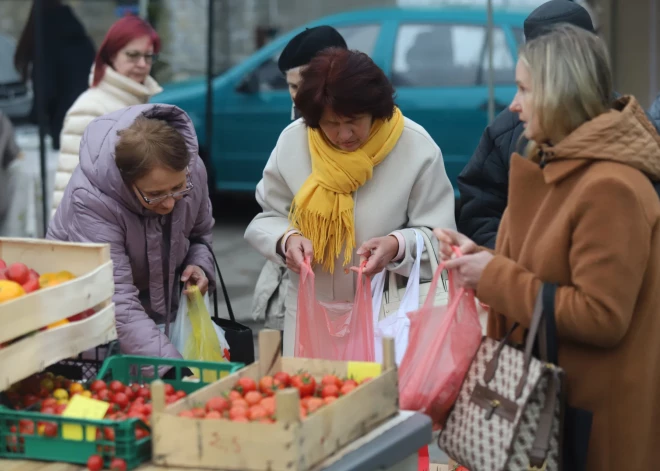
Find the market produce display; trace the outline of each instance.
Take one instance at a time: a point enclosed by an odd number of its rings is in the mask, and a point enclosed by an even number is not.
[[[0,303],[12,300],[38,290],[55,286],[76,278],[73,274],[67,271],[63,271],[51,273],[46,273],[42,275],[22,263],[13,263],[8,265],[4,260],[0,259]]]
[[[303,371],[291,376],[285,372],[279,372],[272,376],[264,376],[258,382],[251,378],[247,377],[240,378],[232,390],[224,395],[210,398],[205,404],[201,404],[197,407],[179,412],[178,416],[182,417],[202,419],[223,419],[235,422],[252,422],[275,423],[275,395],[276,391],[288,388],[293,388],[297,390],[301,399],[300,416],[304,418],[336,400],[340,397],[348,394],[361,384],[367,382],[369,378],[365,379],[359,383],[352,379],[341,379],[335,375],[327,374],[317,380],[309,373]],[[171,394],[171,390],[166,387],[166,394]]]

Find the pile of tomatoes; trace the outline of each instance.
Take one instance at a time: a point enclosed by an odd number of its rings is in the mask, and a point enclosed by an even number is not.
[[[298,390],[301,400],[300,413],[301,419],[313,413],[322,407],[335,401],[340,397],[348,394],[361,384],[369,380],[366,379],[359,383],[352,379],[341,379],[335,375],[325,375],[318,382],[309,372],[301,372],[292,376],[284,372],[279,372],[274,375],[262,377],[258,382],[251,378],[247,377],[240,378],[232,390],[227,394],[209,399],[204,406],[182,411],[178,415],[182,417],[202,419],[223,419],[235,422],[252,422],[275,423],[275,393],[279,390],[287,388],[294,388]]]

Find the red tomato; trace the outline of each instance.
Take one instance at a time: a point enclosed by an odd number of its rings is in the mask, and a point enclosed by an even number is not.
[[[289,386],[291,381],[291,378],[289,374],[285,372],[279,372],[274,375],[274,379],[279,381],[285,388]]]
[[[313,413],[325,404],[324,400],[320,398],[314,397],[310,397],[310,398],[307,404],[307,410],[309,413]]]
[[[142,399],[148,400],[151,398],[151,394],[150,389],[146,388],[139,388],[136,393],[139,398],[144,398]]]
[[[348,384],[354,386],[352,387],[357,387],[358,385],[358,384],[355,380],[351,379],[348,379],[343,382],[344,385]]]
[[[101,456],[97,455],[93,455],[91,456],[90,456],[87,462],[87,467],[89,471],[100,471],[103,469],[104,465],[103,459]]]
[[[193,418],[195,417],[193,412],[190,410],[186,410],[179,412],[178,416],[180,417]]]
[[[107,387],[106,383],[102,380],[95,380],[90,386],[90,390],[95,393],[99,393],[101,391],[106,389]]]
[[[152,413],[152,405],[150,402],[149,404],[145,404],[142,408],[143,414],[150,416]]]
[[[21,263],[13,263],[8,267],[7,272],[7,276],[13,281],[21,285],[27,282],[29,278],[29,269],[25,264]]]
[[[57,425],[51,422],[46,422],[44,425],[43,431],[43,435],[47,437],[56,437],[58,434],[58,429]]]
[[[197,418],[204,418],[206,415],[206,411],[202,408],[194,408],[190,411],[192,411],[194,416]]]
[[[23,397],[23,404],[26,408],[31,406],[39,402],[39,397],[33,394],[29,394]]]
[[[321,391],[321,396],[322,398],[333,397],[337,397],[339,394],[339,388],[334,384],[328,384],[324,386],[323,387]]]
[[[26,420],[24,419],[19,421],[19,432],[24,435],[33,435],[35,430],[35,427],[34,422],[30,421],[32,420]]]
[[[56,414],[56,410],[55,407],[46,407],[41,409],[41,413],[44,414],[49,414],[54,415]]]
[[[125,461],[125,460],[119,458],[115,458],[111,461],[110,466],[110,471],[127,471],[127,465]]]
[[[244,399],[240,398],[242,399],[238,399],[231,401],[231,408],[238,407],[242,407],[246,409],[248,409],[250,406],[248,402]]]
[[[165,397],[166,404],[171,404],[178,401],[178,399],[176,396],[172,395],[170,396],[166,396],[166,399]]]
[[[327,396],[329,397],[325,397],[324,399],[325,405],[330,404],[338,399],[336,396]]]
[[[43,400],[41,405],[42,409],[42,413],[45,408],[55,408],[57,405],[57,400],[53,398],[48,398]]]
[[[39,281],[38,277],[35,277],[29,274],[28,279],[25,283],[21,284],[23,288],[26,293],[30,293],[36,291],[40,288]]]
[[[321,383],[323,386],[332,385],[336,386],[338,389],[342,387],[342,382],[337,376],[333,375],[324,375],[322,379]]]
[[[266,409],[259,405],[256,405],[251,407],[248,411],[248,417],[251,421],[255,421],[267,418],[268,415]]]
[[[55,414],[57,415],[61,415],[64,411],[67,408],[68,404],[58,404],[56,408],[55,409]]]
[[[125,388],[125,387],[122,382],[118,381],[119,380],[115,380],[110,383],[109,388],[113,393],[123,392]]]
[[[340,393],[342,396],[348,394],[356,388],[356,386],[347,382],[342,387],[340,391]]]
[[[275,413],[275,398],[273,397],[266,397],[261,400],[260,405],[262,407],[266,410],[267,414],[269,417],[274,415]]]
[[[245,377],[238,379],[235,389],[244,395],[248,392],[257,390],[257,386],[255,381],[252,378]]]
[[[135,434],[136,438],[136,440],[141,440],[139,439],[145,438],[149,436],[149,432],[141,428],[136,428]]]
[[[247,393],[246,393],[244,397],[245,401],[251,406],[255,405],[260,403],[263,397],[262,394],[256,391],[251,391]]]
[[[130,399],[128,400],[133,400],[135,397],[135,393],[130,387],[126,386],[123,391],[123,393]]]
[[[279,380],[275,379],[271,376],[264,376],[259,382],[259,390],[264,394],[268,396],[273,396],[278,389],[284,389],[285,385],[282,384]]]
[[[142,384],[137,383],[133,383],[131,384],[130,385],[131,389],[136,393],[138,393],[139,390],[145,389]]]
[[[229,416],[230,420],[235,421],[237,421],[237,419],[242,418],[247,420],[247,417],[248,409],[244,407],[232,407],[229,411]]]
[[[174,395],[176,391],[175,392],[175,388],[171,385],[172,384],[166,383],[164,389],[165,389],[165,393],[167,396],[172,395]]]
[[[223,417],[221,413],[217,411],[213,410],[209,412],[208,412],[205,417],[207,419],[223,419]]]
[[[180,391],[176,391],[175,395],[177,399],[179,399],[183,398],[187,396],[187,393],[184,391],[178,390]]]
[[[124,409],[128,406],[129,402],[129,399],[124,392],[118,392],[113,396],[112,401],[114,403],[122,409]]]
[[[112,393],[107,389],[101,389],[97,394],[98,399],[102,401],[109,402],[113,401],[112,400]]]
[[[316,382],[314,378],[308,373],[302,373],[292,377],[291,382],[292,387],[298,389],[299,393],[302,398],[313,395],[316,389]]]
[[[227,397],[231,401],[238,399],[242,399],[243,397],[241,393],[235,390],[231,390],[233,391],[230,391]]]
[[[112,441],[116,440],[115,439],[115,430],[110,427],[106,427],[103,429],[103,433],[105,440]]]
[[[229,401],[223,397],[214,397],[208,400],[205,406],[207,412],[216,411],[221,413],[229,409],[230,405]]]

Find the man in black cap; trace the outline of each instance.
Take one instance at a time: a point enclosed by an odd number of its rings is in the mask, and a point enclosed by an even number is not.
[[[285,74],[290,94],[293,101],[298,89],[301,78],[300,75],[302,68],[308,64],[316,54],[325,49],[331,47],[348,48],[345,40],[337,30],[330,26],[325,25],[312,28],[308,28],[294,37],[287,45],[282,52],[278,61],[278,66],[282,73]],[[292,119],[299,118],[295,105],[292,110]]]
[[[502,215],[507,205],[510,156],[513,152],[523,150],[527,141],[519,142],[524,127],[516,114],[505,108],[485,130],[478,147],[469,162],[458,177],[458,186],[461,197],[459,217],[457,223],[459,231],[474,240],[477,244],[494,249],[497,233]],[[594,33],[593,23],[588,11],[578,4],[568,0],[551,0],[536,8],[527,18],[524,23],[524,33],[527,41],[542,35],[547,28],[558,23],[569,23]]]

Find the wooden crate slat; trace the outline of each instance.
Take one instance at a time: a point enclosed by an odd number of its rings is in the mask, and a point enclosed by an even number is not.
[[[115,325],[114,304],[109,305],[91,317],[50,330],[40,332],[10,345],[0,350],[0,390],[4,390],[13,384],[59,361],[76,356],[82,352],[92,348],[109,342],[118,338]]]
[[[0,303],[0,323],[3,327],[0,331],[0,343],[22,336],[58,321],[72,316],[95,306],[111,298],[114,293],[114,285],[113,266],[110,260],[90,272],[68,282],[50,288],[42,289],[11,301]]]

